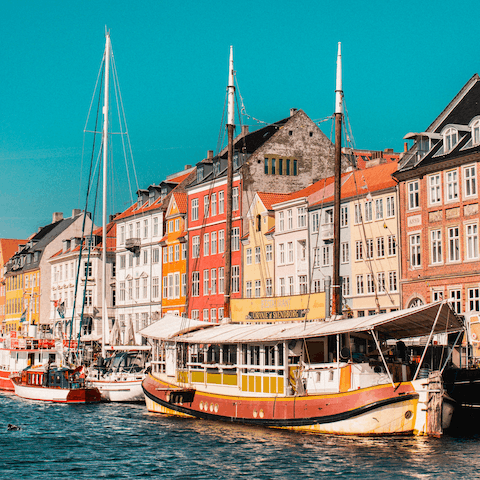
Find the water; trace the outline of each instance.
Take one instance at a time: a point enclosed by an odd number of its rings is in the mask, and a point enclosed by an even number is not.
[[[64,405],[35,402],[21,399],[11,394],[0,393],[0,479],[131,479],[135,478],[182,479],[315,479],[322,478],[363,479],[425,479],[480,478],[480,470],[476,470],[480,459],[480,436],[446,436],[440,439],[407,437],[377,438],[321,436],[195,420],[161,416],[148,413],[144,405],[98,404],[94,405]],[[21,431],[7,431],[8,422],[20,426]]]

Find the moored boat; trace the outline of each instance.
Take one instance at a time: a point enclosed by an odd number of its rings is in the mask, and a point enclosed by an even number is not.
[[[174,322],[171,317],[153,324],[141,332],[154,342],[152,371],[143,383],[147,407],[151,412],[313,432],[349,435],[441,435],[450,422],[453,404],[443,390],[440,372],[431,372],[423,378],[419,375],[421,364],[413,363],[401,353],[387,355],[386,339],[401,339],[413,335],[427,335],[439,332],[458,331],[464,327],[446,301],[385,314],[332,321],[319,321],[261,325],[243,324],[213,325],[190,320],[189,333],[185,319]]]
[[[16,374],[11,377],[15,390],[15,394],[20,397],[28,399],[61,403],[94,403],[100,401],[100,393],[97,388],[86,386],[83,371],[83,367],[78,367],[74,369],[65,367],[58,367],[53,364],[48,363],[45,367],[27,368]]]

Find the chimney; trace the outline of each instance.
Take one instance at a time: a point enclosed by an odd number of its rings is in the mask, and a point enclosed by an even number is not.
[[[213,160],[213,150],[208,150],[207,155],[207,159],[209,160]]]
[[[384,149],[384,152],[387,153],[391,154],[392,153],[393,155],[393,148],[388,148]]]
[[[185,170],[187,170],[191,168],[192,168],[192,166],[188,164],[186,165],[185,166]]]
[[[72,218],[73,218],[80,214],[81,213],[81,209],[73,209],[72,212]]]
[[[63,219],[63,213],[61,212],[54,212],[52,218],[52,223],[55,223]]]
[[[290,111],[290,116],[292,116],[299,110],[296,108],[291,108]]]
[[[408,150],[408,144],[406,141],[404,144],[404,152],[407,152]]]

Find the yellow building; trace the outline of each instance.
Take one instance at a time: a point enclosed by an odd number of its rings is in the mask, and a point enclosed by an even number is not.
[[[23,272],[16,273],[11,271],[6,277],[6,298],[5,321],[5,331],[8,332],[14,330],[21,330],[21,324],[20,320],[24,309],[24,290],[23,292],[24,281]]]
[[[280,194],[257,192],[250,205],[246,218],[247,225],[244,230],[246,233],[242,238],[243,251],[242,255],[243,269],[243,298],[250,298],[269,297],[275,295],[274,266],[274,243],[272,235],[275,223],[275,218],[272,205],[282,201],[286,194]]]

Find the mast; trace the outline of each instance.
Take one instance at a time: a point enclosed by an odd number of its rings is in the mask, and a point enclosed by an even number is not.
[[[104,100],[103,115],[104,119],[103,128],[103,197],[102,220],[102,241],[103,245],[102,264],[102,352],[102,356],[106,357],[106,347],[109,343],[109,331],[107,305],[106,299],[107,263],[107,234],[106,230],[107,208],[107,170],[108,148],[108,119],[109,97],[109,66],[111,45],[109,32],[107,30],[106,35],[105,58],[105,80]]]
[[[341,144],[342,122],[342,103],[343,99],[342,80],[341,47],[340,41],[338,44],[335,103],[335,152],[334,175],[334,247],[333,258],[334,262],[333,267],[332,304],[332,315],[342,315],[340,275],[340,214],[341,192]]]
[[[235,125],[234,124],[234,95],[235,91],[234,82],[233,57],[233,46],[230,46],[229,70],[228,85],[228,102],[227,125],[227,132],[228,142],[227,153],[228,157],[227,172],[226,212],[225,256],[224,296],[224,320],[228,322],[230,319],[230,302],[231,280],[231,243],[232,221],[232,195],[233,173],[233,138]]]

